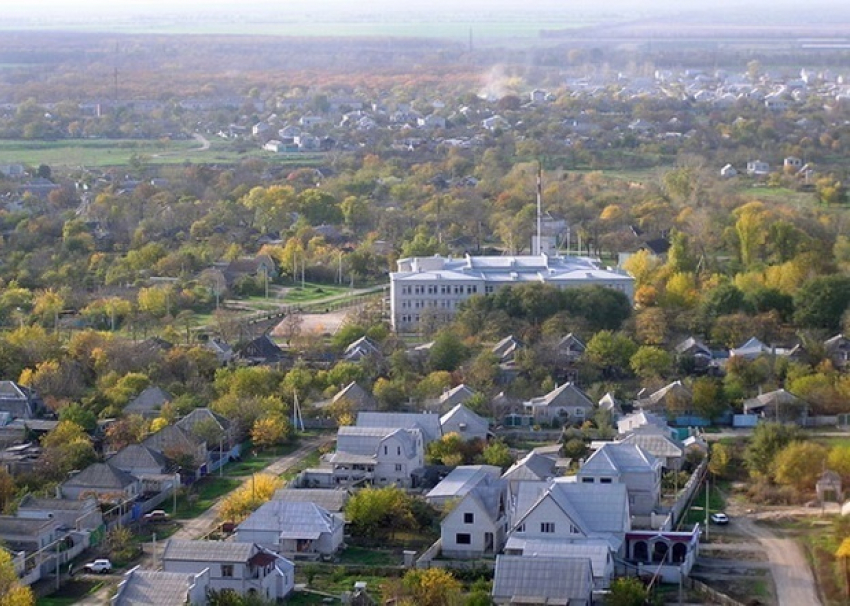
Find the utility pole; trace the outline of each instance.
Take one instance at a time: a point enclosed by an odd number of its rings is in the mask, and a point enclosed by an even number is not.
[[[710,476],[709,472],[706,472],[706,490],[705,513],[706,539],[706,542],[708,542],[710,537],[709,522],[710,513],[709,508],[710,481]]]
[[[176,517],[177,505],[177,493],[179,485],[179,473],[175,471],[173,482],[173,511],[172,515]]]
[[[219,476],[223,478],[223,467],[224,463],[223,458],[223,435],[221,435],[219,441]]]
[[[538,256],[542,255],[542,166],[540,162],[538,162],[537,181],[537,201],[536,228],[536,245],[534,254]]]

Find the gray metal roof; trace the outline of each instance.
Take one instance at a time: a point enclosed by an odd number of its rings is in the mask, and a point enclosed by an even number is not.
[[[108,459],[109,464],[116,468],[129,472],[138,468],[158,468],[161,472],[168,467],[168,463],[164,455],[140,444],[134,444],[125,447]]]
[[[587,409],[593,408],[594,404],[588,396],[572,382],[567,382],[551,391],[543,396],[533,398],[525,403],[525,406],[532,407],[564,406],[579,407]]]
[[[187,603],[188,591],[194,575],[183,573],[174,573],[134,569],[128,573],[119,589],[116,601],[113,606],[183,606]]]
[[[273,500],[263,505],[237,527],[237,541],[239,530],[263,531],[275,531],[279,533],[296,534],[302,538],[312,538],[323,533],[331,533],[343,522],[327,510],[313,503],[297,502],[290,502]]]
[[[194,409],[188,414],[179,420],[176,425],[191,433],[195,428],[198,423],[212,421],[218,429],[224,432],[228,430],[231,424],[228,419],[214,412],[208,408],[203,407]]]
[[[578,473],[579,476],[601,473],[651,472],[660,464],[654,456],[636,444],[621,443],[609,443],[605,444],[590,456],[581,467]]]
[[[414,457],[416,450],[416,444],[419,437],[420,431],[416,429],[401,429],[389,427],[373,427],[343,426],[338,429],[337,440],[337,453],[344,453],[371,457],[376,454],[379,446],[388,436],[395,436],[404,446],[408,457]]]
[[[472,411],[463,404],[459,403],[440,417],[440,423],[442,427],[449,423],[465,424],[471,429],[481,432],[486,432],[489,428],[489,422],[485,419]]]
[[[298,489],[284,488],[276,491],[273,499],[285,502],[304,502],[313,503],[323,508],[332,513],[337,513],[342,512],[350,496],[348,492],[344,490],[334,489]]]
[[[171,401],[172,397],[169,393],[157,386],[149,386],[129,402],[124,408],[124,413],[149,413],[157,410],[161,408],[163,404]]]
[[[0,515],[0,537],[8,535],[35,536],[39,535],[46,527],[58,525],[54,520],[36,519],[5,515]]]
[[[452,498],[464,496],[476,486],[483,483],[490,483],[500,477],[501,471],[500,467],[485,465],[472,465],[470,466],[460,466],[455,468],[426,495],[426,499],[437,498]]]
[[[521,550],[524,557],[560,557],[586,559],[590,559],[594,576],[604,576],[610,552],[610,547],[607,541],[599,539],[588,539],[572,543],[554,539],[523,539],[515,536],[509,538],[505,546],[505,550]]]
[[[680,442],[676,441],[669,437],[658,432],[648,431],[639,431],[625,437],[621,441],[625,443],[636,444],[657,458],[681,457],[684,453],[684,447]]]
[[[555,461],[551,458],[532,451],[523,458],[512,465],[503,475],[503,479],[512,481],[523,480],[542,480],[554,477],[555,473]]]
[[[592,591],[592,580],[591,563],[589,559],[533,557],[497,555],[492,594],[495,598],[518,601],[531,600],[525,603],[568,605],[571,600],[581,601],[590,599]]]
[[[229,541],[210,541],[169,539],[162,554],[162,560],[209,562],[247,562],[258,548],[255,544]]]
[[[31,510],[75,511],[91,508],[94,502],[94,499],[67,499],[45,498],[36,497],[28,493],[21,501],[18,509]]]
[[[65,486],[103,489],[110,489],[121,490],[139,481],[136,477],[107,463],[94,463],[83,470],[62,484]]]
[[[653,425],[660,428],[669,429],[666,420],[659,416],[651,412],[640,410],[624,417],[617,421],[618,433],[625,434],[644,426],[649,425]]]
[[[359,412],[357,416],[356,427],[375,427],[409,429],[420,429],[426,442],[438,440],[442,435],[439,415],[428,413],[400,413],[378,412]]]

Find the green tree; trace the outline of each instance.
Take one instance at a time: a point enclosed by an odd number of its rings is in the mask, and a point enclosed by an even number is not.
[[[721,380],[713,377],[699,377],[693,381],[692,390],[692,404],[694,412],[710,420],[716,418],[727,410],[728,404]]]
[[[673,361],[671,354],[660,348],[652,346],[640,346],[631,357],[629,361],[629,366],[636,376],[645,380],[664,377],[670,371]]]
[[[730,448],[726,445],[720,442],[716,442],[711,445],[709,464],[709,470],[716,478],[722,478],[726,475],[732,456]]]
[[[793,441],[798,432],[793,428],[782,424],[769,422],[757,425],[744,453],[744,460],[750,474],[754,477],[771,477],[774,460],[780,451]]]
[[[494,439],[483,449],[482,458],[486,464],[500,467],[504,470],[513,465],[514,459],[506,443],[500,439]]]
[[[585,351],[585,357],[587,361],[601,369],[616,373],[628,368],[631,358],[637,350],[637,346],[630,338],[625,335],[607,330],[598,331],[588,342]]]
[[[345,517],[349,524],[353,535],[373,537],[383,533],[390,534],[398,530],[414,527],[415,523],[409,496],[400,488],[392,486],[381,488],[364,488],[353,495],[349,500],[345,508]]]
[[[253,444],[259,448],[264,449],[284,443],[290,439],[292,432],[292,427],[288,419],[278,414],[273,414],[256,420],[251,431],[251,436]]]
[[[609,592],[606,596],[605,602],[606,606],[645,606],[648,598],[648,593],[646,588],[640,579],[633,577],[622,577],[612,581]]]
[[[801,326],[809,328],[821,328],[835,331],[840,327],[842,316],[850,304],[850,277],[837,275],[815,277],[803,284],[794,297],[794,321]]]
[[[34,606],[35,599],[31,589],[27,586],[20,584],[10,552],[6,549],[0,547],[0,606]]]
[[[468,350],[454,330],[443,330],[436,337],[430,350],[428,360],[429,366],[432,371],[447,371],[451,372],[455,371],[458,367],[468,356]]]
[[[71,403],[61,408],[59,412],[59,421],[71,421],[82,427],[87,432],[92,432],[97,426],[97,418],[95,414],[78,403]]]

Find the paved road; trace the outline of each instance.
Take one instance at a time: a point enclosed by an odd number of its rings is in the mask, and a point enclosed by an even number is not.
[[[779,606],[821,606],[812,572],[800,548],[793,539],[780,538],[769,530],[759,526],[745,516],[736,519],[735,523],[740,531],[758,540],[764,548],[769,558],[771,572],[775,585],[777,598]]]
[[[212,507],[196,518],[183,522],[180,530],[173,534],[171,538],[184,539],[199,539],[207,534],[216,527],[217,518],[223,497],[220,497]],[[327,436],[321,436],[304,440],[302,446],[290,454],[280,458],[265,468],[261,473],[280,475],[296,464],[318,447],[331,441]],[[108,603],[117,583],[120,579],[120,575],[110,575],[104,579],[109,579],[99,591],[77,602],[77,606],[102,606]],[[151,543],[143,544],[144,554],[137,564],[143,568],[150,569],[154,568],[154,553]],[[158,541],[156,547],[157,559],[162,552],[165,543]],[[243,482],[243,486],[252,480],[250,476]]]

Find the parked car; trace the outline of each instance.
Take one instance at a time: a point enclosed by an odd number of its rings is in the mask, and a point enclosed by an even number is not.
[[[149,522],[157,522],[166,521],[170,519],[168,513],[161,509],[156,509],[158,510],[153,510],[143,516],[144,521]]]
[[[718,525],[725,525],[729,523],[729,517],[725,513],[719,512],[717,513],[711,514],[710,518],[712,522]]]
[[[84,572],[92,573],[105,574],[112,571],[112,565],[110,560],[106,559],[97,559],[91,562],[87,563],[83,566]]]

